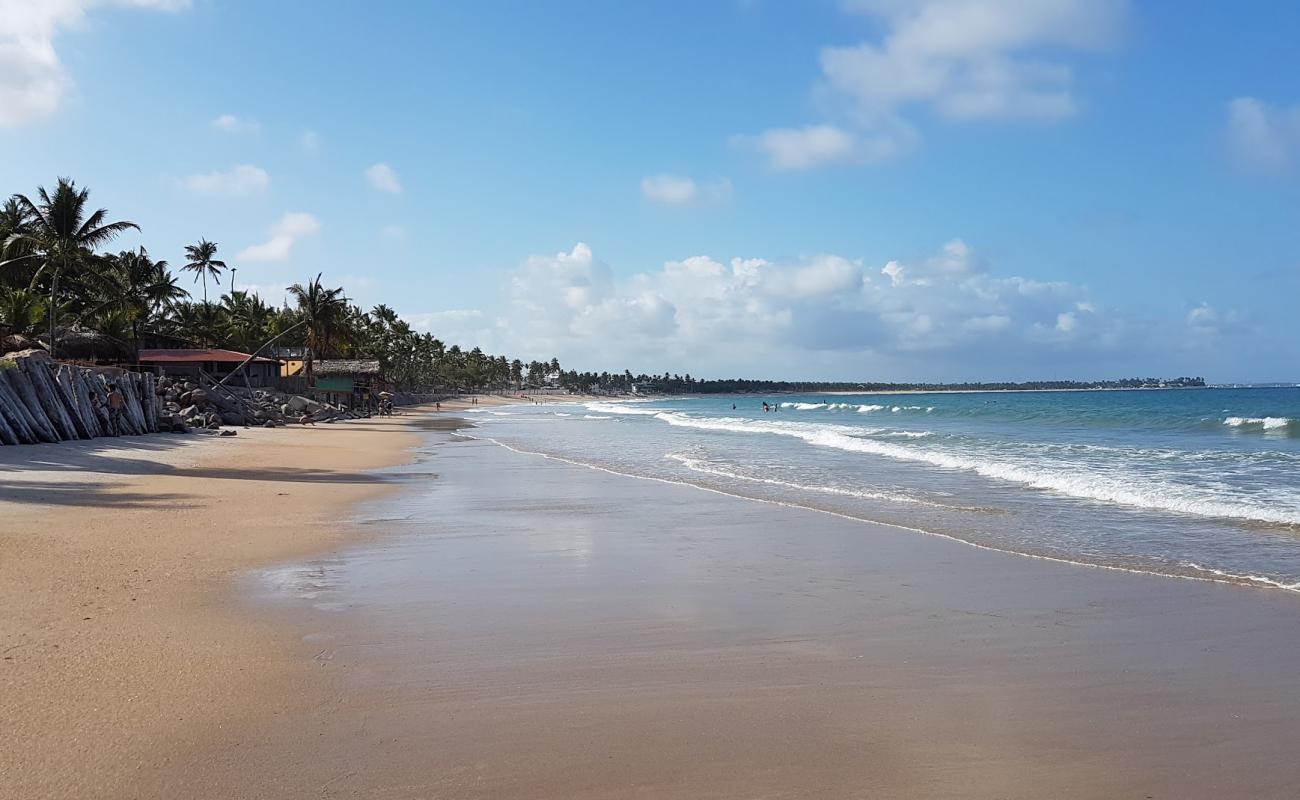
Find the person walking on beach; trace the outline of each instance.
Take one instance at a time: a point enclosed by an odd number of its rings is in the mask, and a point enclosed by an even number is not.
[[[121,419],[125,401],[124,397],[115,384],[109,384],[106,405],[108,412],[108,421],[110,434],[116,436],[121,436]]]

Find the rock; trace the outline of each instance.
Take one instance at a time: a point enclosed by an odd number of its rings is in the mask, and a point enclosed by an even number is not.
[[[246,424],[243,415],[230,411],[220,413],[220,419],[224,424],[235,426]]]
[[[308,403],[312,402],[306,398],[299,396],[294,396],[289,399],[285,413],[296,412],[303,412],[307,407]]]
[[[195,404],[203,407],[209,399],[208,391],[201,389],[195,389],[190,392],[191,401]]]
[[[263,423],[263,427],[268,428],[276,428],[276,423],[271,420],[267,420]]]

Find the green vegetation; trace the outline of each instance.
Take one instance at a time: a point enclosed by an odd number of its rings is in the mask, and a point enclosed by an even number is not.
[[[321,358],[378,359],[386,377],[402,389],[496,390],[541,387],[561,371],[557,360],[528,364],[445,344],[431,334],[416,332],[389,307],[380,304],[367,312],[352,304],[343,287],[323,286],[320,276],[285,288],[292,305],[272,307],[256,294],[232,290],[209,302],[208,282],[218,286],[229,266],[218,257],[218,244],[203,238],[185,248],[181,270],[203,284],[203,301],[194,303],[165,260],[154,260],[144,248],[113,253],[100,250],[125,230],[139,230],[133,222],[109,222],[107,209],[90,210],[89,191],[61,177],[52,193],[39,187],[35,201],[17,193],[0,207],[0,336],[15,334],[58,343],[70,329],[89,329],[125,343],[135,353],[145,346],[214,347],[251,352],[276,335],[288,332],[276,345],[303,349],[307,375]]]

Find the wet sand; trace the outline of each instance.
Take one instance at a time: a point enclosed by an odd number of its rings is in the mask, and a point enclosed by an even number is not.
[[[1300,779],[1293,746],[1300,738],[1300,601],[1285,593],[1101,571],[988,552],[905,531],[590,470],[451,436],[408,472],[403,492],[363,511],[385,535],[332,556],[273,571],[255,583],[272,596],[263,602],[305,637],[299,654],[317,662],[332,699],[305,716],[268,720],[256,738],[278,744],[261,752],[230,749],[231,763],[214,770],[228,791],[284,796],[501,798],[1088,797],[1292,797]]]
[[[29,797],[732,798],[855,797],[1292,797],[1300,775],[1293,751],[1300,732],[1300,603],[1285,593],[1100,571],[991,553],[914,533],[589,470],[438,432],[418,462],[383,479],[363,469],[402,461],[413,436],[401,417],[340,429],[269,431],[292,439],[190,453],[149,453],[137,475],[124,456],[63,458],[80,488],[64,495],[70,473],[43,479],[27,464],[24,489],[5,471],[0,537],[1,718],[11,722],[0,757],[0,796]],[[33,507],[42,494],[66,498],[67,507]],[[347,508],[360,501],[361,524],[349,524]],[[213,535],[219,518],[239,523]]]

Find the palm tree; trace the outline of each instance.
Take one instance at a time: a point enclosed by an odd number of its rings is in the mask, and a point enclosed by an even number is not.
[[[135,223],[127,221],[106,222],[107,210],[102,208],[87,215],[88,189],[78,189],[71,179],[60,178],[52,196],[42,187],[38,187],[38,203],[23,195],[13,195],[19,211],[28,220],[23,228],[10,234],[5,244],[6,253],[16,248],[27,251],[11,260],[38,264],[28,288],[34,290],[41,277],[48,275],[49,283],[47,313],[50,335],[49,352],[52,357],[56,356],[56,329],[59,282],[65,272],[75,273],[85,266],[94,250],[128,229],[140,229]]]
[[[241,350],[249,352],[267,338],[267,332],[271,322],[272,310],[263,303],[257,294],[232,290],[230,294],[223,296],[221,307],[225,315],[226,337],[228,342]]]
[[[5,329],[11,334],[30,335],[35,331],[45,315],[44,303],[36,291],[20,288],[0,289],[0,329]]]
[[[162,311],[189,296],[187,291],[177,285],[165,260],[153,261],[142,246],[136,251],[123,251],[115,256],[105,257],[103,268],[98,272],[97,289],[101,300],[95,312],[102,314],[122,313],[126,321],[132,346],[138,359],[140,326]]]
[[[300,320],[306,324],[306,347],[304,373],[309,387],[313,381],[313,363],[316,355],[326,353],[332,341],[343,336],[348,312],[348,300],[342,287],[327,289],[320,284],[321,273],[305,286],[296,283],[286,289],[296,301]]]
[[[209,275],[220,286],[220,273],[228,267],[224,262],[215,258],[218,244],[201,238],[197,244],[185,246],[187,261],[180,269],[195,273],[195,283],[202,277],[204,292],[204,305],[208,304],[208,298],[206,282]]]

